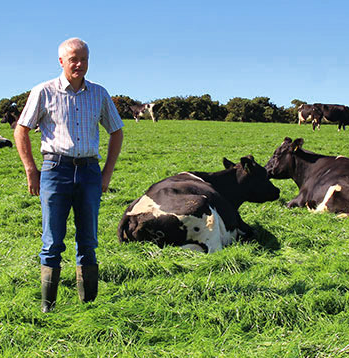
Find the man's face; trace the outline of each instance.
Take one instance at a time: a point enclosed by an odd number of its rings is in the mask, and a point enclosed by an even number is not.
[[[82,80],[87,72],[88,68],[88,52],[86,48],[78,49],[68,48],[64,56],[59,58],[59,61],[63,69],[65,75],[69,82],[73,81]]]

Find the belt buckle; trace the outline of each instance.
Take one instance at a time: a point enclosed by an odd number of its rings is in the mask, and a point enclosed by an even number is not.
[[[87,159],[85,158],[73,158],[73,164],[76,166],[83,166],[87,165]]]

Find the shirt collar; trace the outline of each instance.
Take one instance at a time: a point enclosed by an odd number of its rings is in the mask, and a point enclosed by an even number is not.
[[[66,91],[69,90],[73,90],[70,83],[67,79],[64,74],[64,72],[63,71],[59,78],[60,86],[61,89]],[[88,82],[84,79],[83,83],[81,87],[78,92],[86,90],[88,88],[87,83]]]

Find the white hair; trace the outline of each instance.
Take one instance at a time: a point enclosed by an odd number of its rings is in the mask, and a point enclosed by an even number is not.
[[[88,55],[89,53],[89,49],[87,43],[82,40],[78,38],[70,38],[61,43],[58,49],[58,54],[60,59],[61,58],[65,56],[69,49],[83,49],[83,48],[87,49]]]

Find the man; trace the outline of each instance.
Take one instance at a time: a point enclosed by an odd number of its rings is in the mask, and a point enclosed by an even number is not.
[[[94,300],[97,295],[98,285],[98,266],[96,258],[98,214],[101,194],[107,191],[118,155],[121,149],[123,138],[123,123],[107,91],[101,86],[86,80],[85,76],[88,70],[89,50],[85,42],[77,38],[72,38],[63,42],[59,47],[59,62],[63,70],[60,77],[33,87],[14,134],[17,149],[25,169],[30,195],[40,195],[42,210],[42,249],[40,253],[41,265],[42,299],[42,312],[48,312],[53,308],[56,300],[60,270],[61,254],[65,249],[64,239],[66,232],[66,224],[70,209],[73,208],[76,231],[75,239],[76,243],[77,285],[80,300],[85,302]],[[29,133],[38,124],[41,130],[41,151],[43,155],[43,164],[40,172],[37,168],[32,154]],[[102,172],[99,166],[99,122],[106,129],[110,136],[106,161]]]

